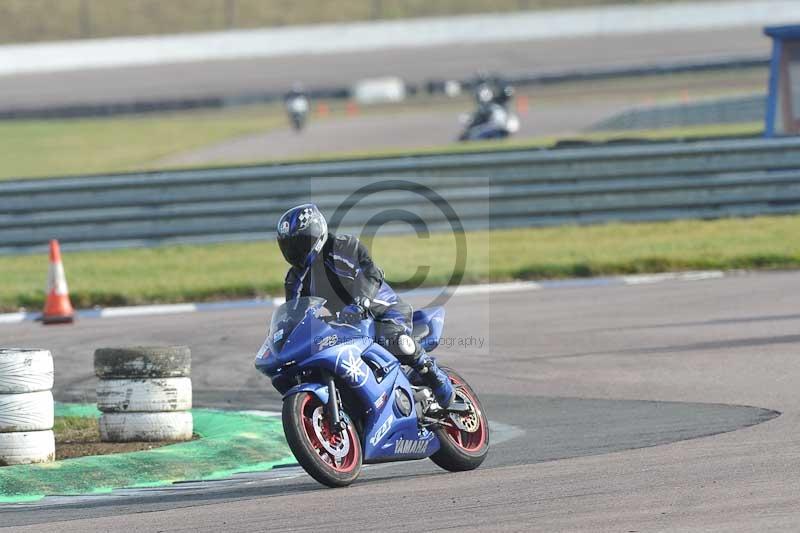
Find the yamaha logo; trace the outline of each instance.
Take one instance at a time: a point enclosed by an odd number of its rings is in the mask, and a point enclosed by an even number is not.
[[[394,454],[412,454],[416,455],[426,453],[429,442],[429,440],[413,440],[399,439],[395,444]]]

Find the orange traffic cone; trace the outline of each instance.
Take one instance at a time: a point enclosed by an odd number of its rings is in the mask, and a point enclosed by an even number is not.
[[[48,292],[45,306],[42,317],[42,323],[47,324],[70,323],[74,321],[74,311],[68,295],[68,289],[63,266],[61,258],[59,245],[57,240],[50,240],[50,261],[48,281]]]
[[[518,114],[523,115],[527,115],[529,111],[529,100],[527,96],[522,94],[517,97],[516,102],[516,109]]]

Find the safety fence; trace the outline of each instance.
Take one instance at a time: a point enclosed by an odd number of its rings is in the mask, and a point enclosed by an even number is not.
[[[306,201],[315,201],[340,229],[361,232],[384,228],[388,231],[461,230],[691,218],[709,218],[800,212],[800,138],[737,140],[543,150],[517,150],[312,163],[201,169],[19,181],[0,183],[0,254],[43,250],[49,239],[58,238],[67,250],[159,245],[165,243],[214,242],[273,238],[276,220],[287,207]]]
[[[592,130],[642,130],[662,128],[695,126],[699,125],[762,122],[766,116],[767,98],[765,94],[723,98],[705,101],[641,107],[628,110],[604,120],[593,126]]]

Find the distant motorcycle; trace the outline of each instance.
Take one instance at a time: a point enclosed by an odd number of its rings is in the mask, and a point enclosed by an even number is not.
[[[451,369],[443,367],[454,386],[457,398],[446,408],[441,408],[414,369],[402,367],[397,358],[374,340],[375,326],[370,317],[356,324],[343,323],[324,309],[326,300],[318,297],[302,297],[286,302],[274,312],[268,335],[255,360],[256,368],[271,378],[273,386],[283,395],[282,421],[287,441],[296,459],[309,475],[321,483],[334,488],[349,485],[358,477],[362,464],[430,458],[439,466],[452,472],[476,469],[486,457],[489,447],[489,425],[477,395],[464,379]],[[438,345],[444,322],[444,308],[438,307],[413,312],[414,335],[429,352]]]
[[[462,116],[462,122],[465,123],[465,128],[457,140],[461,141],[468,141],[505,138],[519,131],[520,124],[518,117],[503,106],[497,103],[492,102],[483,106],[477,111],[471,115]]]
[[[309,108],[309,103],[307,97],[301,94],[288,97],[285,104],[290,121],[294,130],[300,132],[304,127],[307,119]]]

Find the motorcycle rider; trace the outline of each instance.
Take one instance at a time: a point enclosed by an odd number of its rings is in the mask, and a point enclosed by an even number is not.
[[[309,107],[308,97],[301,83],[294,83],[289,91],[284,95],[284,105],[290,121],[293,127],[296,131],[300,131],[304,127]]]
[[[495,90],[493,91],[494,95],[493,101],[497,104],[507,108],[514,94],[514,89],[512,85],[499,79],[496,82]]]
[[[482,83],[477,87],[474,95],[476,102],[476,110],[469,125],[474,126],[486,123],[491,119],[492,113],[492,109],[491,105],[494,101],[495,96],[491,86],[487,83]]]
[[[514,93],[513,86],[498,77],[490,77],[480,73],[474,83],[474,95],[476,103],[476,110],[464,121],[466,125],[459,137],[460,141],[480,139],[503,138],[517,131],[519,127],[519,119],[507,109]]]
[[[316,205],[309,203],[291,208],[280,217],[277,227],[277,242],[284,257],[291,266],[285,278],[286,301],[305,296],[318,296],[327,299],[326,307],[332,312],[339,312],[339,318],[346,323],[356,323],[368,316],[375,318],[376,340],[401,362],[417,371],[425,384],[430,387],[440,407],[448,407],[453,400],[454,390],[448,377],[412,336],[412,307],[401,300],[385,280],[382,270],[374,264],[367,249],[356,237],[349,235],[336,235],[328,231],[326,220]]]

